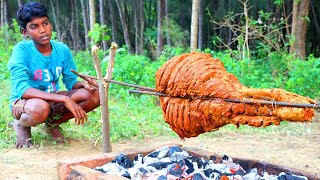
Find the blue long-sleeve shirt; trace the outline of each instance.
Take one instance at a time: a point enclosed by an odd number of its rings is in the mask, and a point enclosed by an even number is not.
[[[13,50],[12,54],[8,63],[8,68],[10,72],[11,76],[11,80],[12,88],[10,100],[11,104],[15,99],[21,99],[26,90],[32,87],[50,93],[55,92],[60,90],[59,83],[58,83],[60,75],[62,75],[62,80],[67,89],[71,90],[73,86],[77,81],[77,76],[70,71],[70,69],[76,69],[70,50],[67,45],[61,42],[51,41],[52,51],[51,55],[47,56],[40,53],[36,48],[33,41],[23,41],[16,44]]]

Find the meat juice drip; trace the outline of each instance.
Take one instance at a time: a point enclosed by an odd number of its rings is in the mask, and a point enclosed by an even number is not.
[[[242,85],[238,79],[232,74],[227,72],[222,62],[208,54],[197,52],[194,52],[174,57],[166,62],[156,73],[156,91],[167,94],[171,97],[160,97],[160,104],[161,104],[165,120],[176,133],[182,138],[195,137],[202,133],[213,131],[227,124],[234,124],[238,127],[240,124],[258,127],[265,127],[272,124],[279,125],[280,121],[289,120],[287,121],[300,122],[311,121],[314,116],[314,109],[310,108],[285,107],[279,106],[256,104],[232,103],[224,101],[223,99],[238,99],[267,100],[294,103],[316,104],[314,100],[280,89],[258,89],[252,88]],[[188,99],[182,98],[189,96],[220,98],[215,100],[193,99]]]

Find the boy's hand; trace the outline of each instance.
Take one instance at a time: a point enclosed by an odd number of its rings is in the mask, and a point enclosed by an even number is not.
[[[95,91],[97,88],[96,88],[91,85],[86,81],[82,81],[82,83],[83,87],[91,92]],[[98,86],[95,80],[96,79],[90,79],[91,81],[91,83],[93,83],[97,85]]]
[[[75,121],[76,124],[78,125],[82,125],[86,122],[88,121],[86,112],[76,103],[69,97],[67,97],[65,102],[64,103],[66,107],[70,110],[74,117]]]

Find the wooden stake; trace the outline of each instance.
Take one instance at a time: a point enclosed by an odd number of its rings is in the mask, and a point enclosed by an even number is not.
[[[96,46],[92,46],[92,53],[94,61],[95,68],[98,76],[98,82],[100,101],[101,116],[102,124],[103,145],[103,151],[104,153],[111,152],[112,148],[110,140],[110,123],[109,119],[108,102],[108,83],[105,82],[102,73],[100,66],[100,62],[97,54],[97,50],[100,49]],[[111,79],[112,75],[113,65],[114,65],[115,53],[117,46],[114,42],[110,49],[110,59],[109,63],[107,73],[108,71],[108,75]]]

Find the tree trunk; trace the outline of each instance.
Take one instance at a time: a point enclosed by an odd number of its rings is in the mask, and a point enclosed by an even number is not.
[[[163,28],[163,24],[165,8],[165,0],[158,0],[158,24],[157,41],[157,58],[159,58],[163,49],[164,45],[164,41]]]
[[[130,54],[134,54],[133,48],[132,48],[130,40],[129,35],[127,24],[125,20],[125,18],[122,10],[121,3],[120,5],[119,0],[116,0],[116,2],[118,9],[122,25],[124,36],[125,42],[128,48]]]
[[[76,34],[75,27],[75,20],[76,22],[75,15],[75,0],[70,0],[71,11],[70,16],[71,14],[70,20],[71,18],[70,27],[70,33],[72,40],[72,46],[74,50],[76,47],[76,39],[75,32]]]
[[[144,40],[144,28],[145,24],[144,11],[144,0],[139,0],[140,6],[139,5],[140,9],[139,11],[140,13],[139,17],[140,25],[140,35],[139,33],[140,40],[139,53],[142,54],[143,54]]]
[[[4,24],[7,25],[8,25],[8,5],[7,0],[4,0]]]
[[[111,29],[112,37],[112,41],[116,43],[117,44],[118,44],[117,37],[117,26],[115,16],[113,7],[112,2],[112,0],[108,0],[109,9],[110,13]]]
[[[250,58],[249,40],[249,19],[247,5],[248,7],[248,0],[243,0],[242,2],[243,4],[245,20],[245,36],[243,44],[243,60],[247,58]]]
[[[139,36],[138,33],[139,35],[140,24],[139,26],[140,22],[138,20],[138,15],[139,11],[138,13],[139,9],[138,11],[139,6],[138,1],[140,0],[135,0],[133,4],[134,8],[134,16],[135,32],[135,54],[139,54]]]
[[[93,30],[94,26],[96,22],[95,11],[95,5],[94,0],[89,0],[89,10],[90,14],[89,12],[90,16],[90,30]]]
[[[315,29],[316,27],[316,32],[318,36],[318,37],[317,41],[315,38],[315,50],[313,51],[315,55],[316,54],[317,56],[317,51],[320,51],[320,29],[317,19],[317,14],[316,16],[314,5],[312,1],[311,2],[311,8],[314,19]]]
[[[204,8],[204,2],[203,0],[199,0],[199,16],[198,20],[199,18],[198,34],[198,49],[200,49],[200,51],[203,47],[203,24]]]
[[[104,4],[104,0],[99,0],[100,17],[100,19],[101,26],[103,25],[105,25],[105,17]],[[107,49],[107,44],[105,40],[102,40],[102,47],[105,52]],[[103,31],[102,36],[105,36],[105,32],[104,33]]]
[[[77,53],[79,50],[79,21],[77,20],[79,16],[78,13],[78,11],[75,11],[75,16],[76,20],[75,24],[76,22],[75,28],[76,28],[75,32],[76,30],[75,37],[76,45],[75,52]],[[75,3],[75,7],[78,8],[78,1],[76,0]]]
[[[165,20],[166,24],[165,22],[166,28],[166,41],[168,46],[172,46],[169,27],[169,23],[168,8],[168,0],[165,0]]]
[[[0,4],[1,2],[1,5],[0,11],[2,12],[0,12],[1,20],[0,18],[1,27],[4,27],[4,0],[1,0]]]
[[[17,0],[18,4],[18,7],[21,7],[23,4],[23,0]]]
[[[199,0],[192,0],[192,10],[191,27],[191,31],[190,36],[191,34],[190,41],[190,45],[191,51],[195,51],[197,48],[198,27],[198,23],[199,9]]]
[[[84,27],[85,41],[85,49],[88,50],[89,50],[89,46],[88,31],[88,25],[86,7],[84,3],[84,0],[80,0],[81,3],[82,13]]]
[[[52,0],[50,0],[50,2],[52,10],[53,17],[54,21],[55,29],[57,33],[57,37],[58,41],[62,41],[61,36],[60,30],[59,28],[60,26],[59,21],[56,14],[59,14],[57,13],[56,13],[56,9],[58,12],[59,7],[58,2],[57,0],[57,3],[54,7]],[[58,8],[55,8],[56,7]]]
[[[136,0],[135,4],[135,16],[134,20],[135,20],[136,33],[135,38],[136,50],[136,54],[140,55],[141,54],[143,53],[143,47],[144,41],[143,41],[144,23],[144,12],[143,14],[144,9],[143,0]]]
[[[295,39],[294,43],[291,45],[290,49],[290,53],[294,54],[301,59],[304,59],[306,56],[306,36],[307,28],[308,24],[307,19],[309,13],[310,1],[312,0],[294,0],[293,7],[293,12],[291,38]]]

